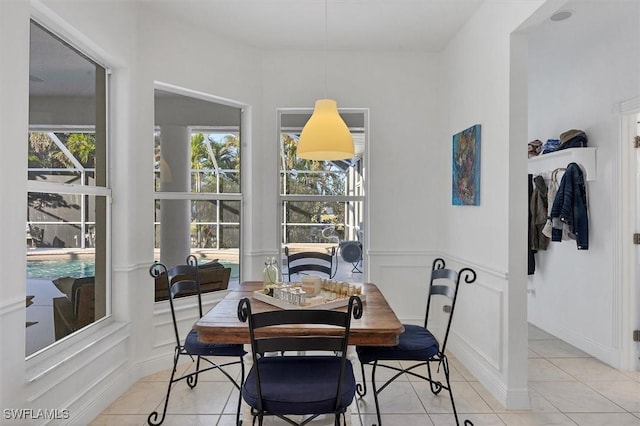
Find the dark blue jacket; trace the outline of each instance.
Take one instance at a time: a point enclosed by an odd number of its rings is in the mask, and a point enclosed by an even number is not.
[[[567,168],[562,178],[555,198],[551,210],[551,216],[553,224],[552,233],[552,241],[562,241],[562,228],[557,224],[566,224],[569,228],[570,236],[575,237],[578,250],[587,250],[589,246],[588,231],[588,222],[586,192],[583,174],[579,166],[575,163],[570,163]]]

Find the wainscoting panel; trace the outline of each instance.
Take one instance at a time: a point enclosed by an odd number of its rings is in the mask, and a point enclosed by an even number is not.
[[[433,260],[441,256],[446,262],[446,267],[457,270],[463,267],[471,267],[477,274],[476,280],[473,284],[461,283],[448,350],[466,366],[469,370],[499,401],[512,407],[525,408],[529,405],[528,393],[526,387],[508,387],[508,356],[506,335],[509,325],[507,319],[509,280],[507,271],[490,265],[479,265],[470,260],[435,252],[381,252],[371,251],[370,255],[371,281],[378,285],[401,321],[405,323],[420,324],[424,317],[426,306],[426,293]]]
[[[483,283],[483,277],[479,276],[475,282],[471,284],[461,283],[458,295],[452,333],[458,336],[460,340],[465,342],[490,365],[498,371],[502,371],[502,356],[504,348],[503,333],[504,309],[504,301],[503,292]]]

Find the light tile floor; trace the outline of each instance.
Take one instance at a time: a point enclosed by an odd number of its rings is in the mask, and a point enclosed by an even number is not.
[[[529,384],[531,403],[531,411],[506,411],[455,358],[450,357],[452,385],[460,420],[469,419],[477,426],[548,426],[552,425],[615,426],[640,425],[640,372],[623,372],[614,369],[534,326],[529,326]],[[166,420],[162,425],[234,425],[238,393],[220,373],[210,373],[204,375],[197,387],[191,391],[184,382],[177,383],[172,391]],[[455,424],[447,394],[443,392],[438,396],[433,396],[425,382],[412,378],[401,378],[379,395],[384,426],[446,426]],[[169,372],[165,371],[142,378],[92,422],[92,426],[119,425],[144,425],[151,410],[162,408]],[[373,401],[370,391],[364,398],[355,400],[348,420],[353,426],[370,425],[376,421]],[[318,418],[309,425],[332,425],[332,418]],[[265,424],[278,425],[287,423],[270,419]],[[251,424],[245,418],[244,425]]]

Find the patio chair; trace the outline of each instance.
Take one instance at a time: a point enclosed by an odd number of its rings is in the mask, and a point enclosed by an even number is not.
[[[351,272],[354,273],[362,273],[362,270],[358,269],[358,265],[362,260],[362,244],[358,241],[343,241],[339,243],[341,258],[346,262],[352,263],[353,266]]]
[[[246,353],[242,344],[221,344],[203,343],[198,340],[197,332],[192,329],[182,341],[178,328],[174,300],[179,293],[184,292],[195,294],[197,298],[198,318],[203,317],[202,301],[200,289],[199,270],[196,257],[190,254],[185,265],[178,265],[170,269],[160,262],[154,263],[150,268],[150,274],[155,280],[164,274],[167,279],[169,301],[176,342],[174,350],[173,367],[161,417],[158,411],[153,411],[148,417],[147,421],[149,425],[160,425],[164,421],[172,387],[175,383],[184,379],[189,387],[193,389],[197,385],[199,375],[203,372],[216,369],[223,373],[239,391],[244,380],[244,365],[243,358]],[[176,378],[176,372],[179,361],[182,356],[190,357],[193,363],[195,357],[195,370]],[[241,377],[239,383],[223,368],[237,364],[241,365]],[[239,397],[236,415],[236,424],[240,425],[240,415],[241,397]],[[222,363],[216,363],[209,357],[216,357],[237,358],[232,361],[223,358]],[[199,366],[202,360],[206,363],[204,367]]]
[[[238,317],[243,323],[248,321],[253,357],[253,365],[243,386],[242,397],[251,408],[254,425],[256,420],[262,426],[265,415],[273,415],[291,424],[302,426],[323,414],[334,414],[334,425],[340,425],[340,418],[346,424],[345,414],[355,395],[356,384],[352,364],[347,358],[347,343],[352,316],[357,319],[362,316],[362,302],[358,296],[351,296],[347,311],[306,309],[294,310],[278,310],[252,314],[249,298],[243,298],[238,305]],[[327,325],[337,332],[324,335],[307,335],[304,324]],[[293,329],[300,334],[286,336],[278,335],[271,326],[285,326],[288,332]],[[303,416],[299,423],[293,420],[290,416]],[[264,356],[272,352],[281,353],[283,356]],[[271,334],[265,331],[271,328]]]
[[[56,341],[94,322],[95,318],[95,277],[91,276],[82,278],[64,277],[53,280],[54,285],[66,296],[53,298],[54,337]]]
[[[291,253],[288,247],[283,248],[287,259],[288,281],[291,281],[291,276],[294,274],[306,271],[314,271],[323,273],[328,275],[329,278],[333,278],[337,270],[337,263],[334,271],[333,263],[336,252],[336,248],[331,246],[329,253],[325,253],[310,251]]]
[[[223,265],[216,260],[208,263],[198,264],[200,288],[200,293],[207,293],[212,291],[227,290],[231,274],[231,268]],[[155,280],[155,302],[168,300],[167,279],[166,275],[162,275]],[[182,292],[178,297],[184,297],[195,294],[195,291],[190,294],[186,292]]]
[[[463,277],[466,283],[473,283],[477,277],[474,270],[465,267],[458,271],[445,268],[445,261],[438,257],[433,263],[427,301],[426,314],[423,326],[404,324],[405,331],[400,335],[398,345],[391,347],[356,346],[356,351],[361,364],[363,384],[357,386],[358,395],[362,397],[367,393],[365,369],[364,365],[372,365],[371,382],[376,409],[378,426],[382,426],[378,395],[396,379],[404,374],[423,379],[429,382],[431,392],[436,396],[443,388],[448,391],[456,424],[460,425],[450,381],[448,360],[445,351],[453,317],[460,281]],[[380,387],[376,382],[376,373],[378,367],[393,370],[397,372]],[[433,313],[443,313],[445,317],[444,323],[437,329],[442,328],[442,332],[436,333],[435,327],[430,327],[430,311],[433,307]],[[432,364],[436,364],[438,369],[442,368],[446,383],[443,383],[432,376]],[[426,366],[426,376],[412,370]],[[406,367],[398,366],[399,361],[416,363]],[[464,425],[473,425],[471,421],[465,420]],[[393,361],[393,365],[385,363]],[[435,335],[440,335],[438,340]],[[446,328],[441,327],[446,324]]]

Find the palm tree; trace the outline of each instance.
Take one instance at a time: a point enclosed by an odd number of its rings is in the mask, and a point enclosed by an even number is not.
[[[330,161],[313,161],[298,158],[296,154],[298,135],[282,133],[281,139],[283,170],[289,171],[282,178],[280,190],[287,194],[322,195],[331,195],[344,194],[345,184],[342,174],[336,172],[340,170]],[[344,203],[310,202],[302,202],[288,203],[285,221],[291,223],[330,223],[336,225],[344,224]],[[312,241],[314,236],[313,228],[289,230],[288,241]],[[318,173],[301,173],[297,171],[309,171]],[[332,210],[331,216],[326,214],[327,210]]]

